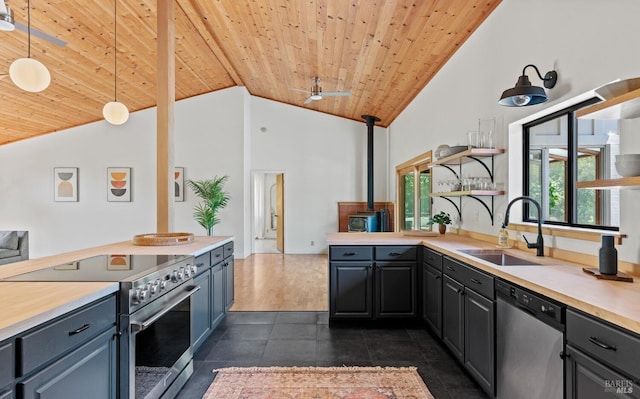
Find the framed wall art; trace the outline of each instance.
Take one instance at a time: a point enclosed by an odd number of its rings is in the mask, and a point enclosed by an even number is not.
[[[131,202],[131,168],[127,167],[109,167],[107,170],[107,202]]]
[[[174,177],[174,181],[175,201],[178,202],[184,202],[184,167],[175,167]]]
[[[54,202],[78,202],[78,168],[74,167],[54,167]]]

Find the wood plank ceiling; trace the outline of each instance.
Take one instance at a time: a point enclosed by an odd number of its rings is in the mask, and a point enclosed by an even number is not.
[[[360,121],[362,114],[372,114],[381,118],[380,126],[388,126],[502,0],[176,0],[176,100],[239,85],[245,86],[252,95]],[[114,31],[113,2],[108,0],[31,0],[31,26],[67,43],[64,47],[31,35],[31,56],[45,64],[51,72],[52,84],[40,94],[22,91],[5,76],[0,82],[0,145],[101,120],[103,104],[114,99]],[[117,99],[126,104],[131,112],[156,106],[156,0],[118,0],[117,37]],[[19,30],[0,32],[0,74],[7,74],[12,60],[27,56],[27,34]],[[351,91],[351,97],[328,97],[303,105],[309,94],[291,89],[311,90],[313,76],[320,77],[323,91]],[[13,9],[15,21],[27,24],[27,0],[11,0],[6,3]]]

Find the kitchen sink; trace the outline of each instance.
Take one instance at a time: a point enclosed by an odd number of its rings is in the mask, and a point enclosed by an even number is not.
[[[540,263],[534,262],[527,259],[518,257],[506,252],[501,249],[468,249],[459,251],[471,256],[494,264],[500,266],[525,266],[540,265]]]

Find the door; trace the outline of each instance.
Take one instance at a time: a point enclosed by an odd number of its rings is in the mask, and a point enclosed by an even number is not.
[[[451,349],[453,353],[460,361],[464,361],[464,303],[463,296],[464,286],[456,281],[445,275],[443,282],[443,304],[442,315],[443,319],[442,332],[442,338],[446,345]]]
[[[478,294],[472,290],[466,287],[464,296],[465,300],[465,339],[464,362],[471,373],[485,390],[492,396],[494,395],[495,356],[494,321],[495,315],[494,302]]]
[[[194,278],[194,284],[200,286],[200,290],[192,296],[192,313],[191,317],[192,327],[191,332],[193,349],[196,350],[202,344],[209,334],[211,327],[211,305],[210,300],[211,274],[211,270],[208,269]]]
[[[417,281],[416,262],[376,262],[376,315],[381,318],[388,317],[415,317],[417,314],[417,292],[416,294]]]
[[[442,336],[442,273],[436,269],[425,263],[423,265],[424,272],[423,277],[423,298],[424,302],[423,307],[423,318],[439,338]]]
[[[372,272],[372,262],[331,262],[330,267],[331,278],[330,301],[330,316],[337,318],[343,317],[348,318],[369,318],[373,317],[372,294],[373,285]]]
[[[276,233],[276,247],[279,252],[284,253],[284,175],[285,174],[281,173],[276,176],[276,210],[277,214]]]

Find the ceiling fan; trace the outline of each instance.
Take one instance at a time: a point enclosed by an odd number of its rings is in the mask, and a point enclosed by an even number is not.
[[[14,20],[13,16],[13,12],[10,7],[5,3],[9,0],[0,0],[0,31],[12,31],[16,29],[26,32],[34,36],[48,41],[61,47],[66,46],[67,42],[52,36],[48,34]]]
[[[310,96],[305,100],[304,104],[307,104],[315,100],[320,100],[324,97],[335,96],[350,96],[352,92],[323,92],[322,89],[319,85],[320,81],[320,77],[313,77],[313,85],[311,88],[310,92]],[[293,88],[292,90],[294,90],[308,93],[309,91],[300,89]]]

